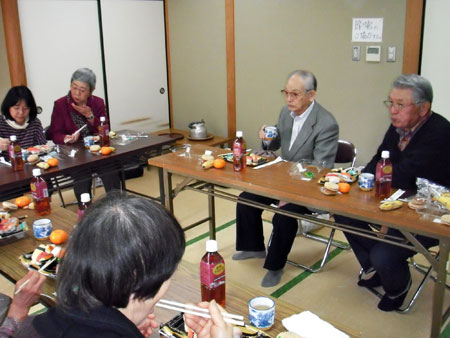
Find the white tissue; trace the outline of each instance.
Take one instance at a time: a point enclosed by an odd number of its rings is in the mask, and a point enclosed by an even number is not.
[[[282,324],[287,330],[295,333],[299,335],[304,338],[321,338],[325,337],[330,338],[340,338],[349,337],[348,335],[340,331],[330,324],[309,311],[305,311],[299,314],[296,314],[282,320]]]

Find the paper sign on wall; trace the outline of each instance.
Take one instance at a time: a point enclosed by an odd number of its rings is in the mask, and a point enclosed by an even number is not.
[[[352,37],[352,42],[382,42],[383,24],[383,18],[353,18]]]

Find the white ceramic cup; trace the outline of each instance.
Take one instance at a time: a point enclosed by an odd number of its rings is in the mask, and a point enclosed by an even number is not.
[[[251,325],[263,330],[268,330],[273,326],[275,318],[275,303],[271,298],[261,296],[253,298],[248,302],[249,310],[249,320]]]

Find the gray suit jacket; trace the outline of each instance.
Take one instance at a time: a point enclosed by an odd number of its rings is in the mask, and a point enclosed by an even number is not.
[[[334,166],[334,162],[338,146],[339,132],[338,124],[332,114],[315,101],[314,106],[292,146],[291,150],[289,150],[293,124],[293,119],[290,115],[289,109],[285,105],[281,110],[277,126],[279,131],[277,138],[273,140],[270,145],[269,150],[277,150],[281,148],[281,155],[283,159],[296,162],[302,159],[306,159],[318,161],[326,161],[326,167],[331,168]]]

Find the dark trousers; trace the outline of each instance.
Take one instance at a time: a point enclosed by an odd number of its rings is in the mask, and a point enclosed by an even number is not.
[[[279,270],[284,268],[289,253],[291,249],[298,230],[298,223],[297,219],[279,214],[275,214],[272,221],[273,225],[272,233],[268,245],[268,250],[264,268],[270,270]],[[236,212],[236,250],[241,251],[261,251],[265,250],[262,219],[261,217],[263,210],[258,208],[237,203]],[[273,203],[278,203],[278,200],[244,192],[240,194],[239,198],[251,200],[265,205],[269,205]],[[305,214],[310,212],[307,208],[293,204],[286,204],[279,209]]]
[[[79,205],[81,204],[81,194],[85,193],[89,193],[92,199],[91,189],[92,185],[92,178],[89,173],[89,177],[83,176],[78,176],[77,174],[73,174],[72,177],[74,180],[74,192]],[[97,172],[102,180],[106,193],[114,190],[120,190],[121,187],[119,175],[117,172],[113,172],[109,171],[110,172]]]
[[[362,268],[367,272],[372,266],[380,277],[383,288],[388,295],[394,296],[406,289],[411,277],[407,259],[415,255],[415,251],[393,245],[375,240],[344,232],[345,235],[355,254]],[[334,215],[335,221],[339,223],[350,225],[357,228],[374,231],[366,222],[345,217],[338,215]],[[416,234],[416,238],[424,247],[429,248],[438,244],[438,240]],[[404,238],[404,236],[397,230],[389,228],[387,234],[388,235]]]

